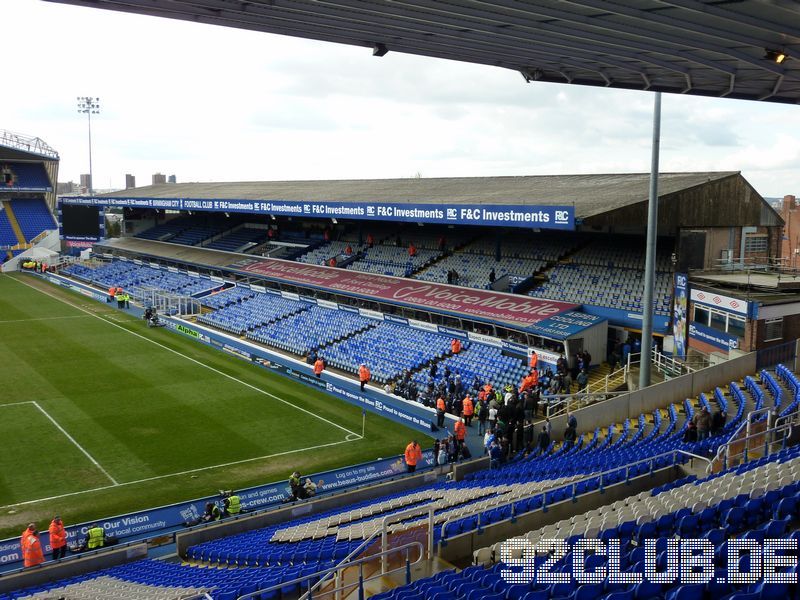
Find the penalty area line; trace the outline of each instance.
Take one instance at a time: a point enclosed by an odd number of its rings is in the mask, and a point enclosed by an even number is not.
[[[288,406],[324,422],[361,439],[361,434],[350,430],[311,411],[296,405],[278,396],[204,363],[158,342],[120,325],[89,310],[30,284],[15,277],[8,276],[13,280],[42,294],[48,296],[109,324],[130,334],[155,345],[211,371],[251,389],[259,393],[274,399]]]
[[[0,506],[0,509],[4,509],[72,497],[84,494],[155,481],[163,479],[185,475],[252,462],[274,458],[307,451],[330,447],[357,441],[356,439],[346,439],[339,441],[303,448],[279,452],[263,456],[245,459],[168,474],[150,477],[137,480],[96,487],[91,489],[73,492]]]

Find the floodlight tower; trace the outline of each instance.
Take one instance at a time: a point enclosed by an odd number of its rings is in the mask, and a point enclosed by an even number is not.
[[[91,114],[100,114],[100,99],[96,97],[85,96],[83,97],[77,97],[77,105],[79,113],[87,114],[89,149],[89,195],[93,195],[92,153],[91,122]]]

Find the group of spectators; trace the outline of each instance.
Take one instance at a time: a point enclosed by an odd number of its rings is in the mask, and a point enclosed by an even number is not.
[[[689,422],[684,433],[684,442],[691,442],[702,441],[713,435],[715,435],[721,432],[725,425],[727,420],[727,415],[726,411],[719,409],[712,414],[707,406],[703,406],[700,410],[695,413]]]

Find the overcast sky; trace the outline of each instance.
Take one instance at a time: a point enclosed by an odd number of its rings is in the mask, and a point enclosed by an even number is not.
[[[392,53],[376,59],[368,49],[29,0],[3,0],[3,45],[7,55],[0,98],[0,128],[41,137],[61,154],[60,181],[77,180],[88,168],[87,117],[77,113],[76,96],[100,96],[102,113],[92,120],[95,188],[124,187],[124,173],[135,174],[139,186],[149,184],[152,173],[176,174],[179,182],[353,178],[427,177],[637,172],[649,171],[653,94],[541,83],[525,84],[518,72]],[[662,171],[740,170],[761,194],[768,197],[800,192],[800,107],[730,100],[663,95]]]

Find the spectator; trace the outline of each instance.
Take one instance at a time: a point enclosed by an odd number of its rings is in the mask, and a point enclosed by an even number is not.
[[[408,252],[409,256],[413,258],[417,255],[417,249],[413,242],[411,242],[408,248]]]
[[[348,244],[345,249],[345,253],[347,256],[351,256],[353,252],[353,250],[350,244]]]
[[[688,424],[686,429],[684,433],[683,441],[687,443],[696,442],[697,440],[697,427],[694,420],[691,420]]]
[[[588,375],[585,368],[580,371],[576,379],[578,384],[579,392],[586,390],[588,383]]]
[[[96,523],[94,523],[87,532],[87,549],[91,550],[103,547],[105,544],[105,530]],[[217,513],[219,513],[219,509],[217,508]]]
[[[369,248],[373,248],[374,244],[374,239],[373,235],[369,232],[366,239],[368,249]]]
[[[568,412],[567,415],[567,426],[577,430],[577,426],[578,426],[576,417],[572,413]]]
[[[726,423],[727,419],[727,412],[721,409],[715,412],[712,418],[712,422],[711,427],[713,433],[716,434],[720,432],[724,427]]]
[[[552,429],[552,425],[548,416],[545,420],[544,427],[549,437],[551,435]]]
[[[711,425],[711,417],[707,407],[704,406],[699,412],[695,414],[694,419],[697,430],[697,437],[698,441],[702,441],[708,437]]]
[[[488,402],[484,399],[479,402],[478,410],[479,430],[479,435],[485,434],[486,426],[486,422],[488,418],[489,412]]]
[[[59,515],[56,515],[51,522],[49,528],[49,537],[53,560],[58,560],[66,556],[67,544],[67,534],[62,521]]]
[[[524,439],[523,439],[526,450],[529,452],[531,448],[533,443],[534,431],[534,426],[532,420],[526,420],[524,426]]]
[[[433,450],[433,464],[438,466],[438,462],[439,454],[441,450],[441,443],[439,439],[437,438],[434,443]]]
[[[493,440],[490,446],[488,451],[490,458],[490,469],[496,469],[500,467],[503,461],[503,454],[501,446],[497,442],[496,440]]]
[[[547,425],[544,425],[538,437],[538,445],[540,449],[541,453],[544,453],[550,445],[550,437]]]
[[[417,464],[422,458],[422,454],[421,449],[416,440],[412,440],[407,446],[404,453],[405,461],[408,472],[411,473],[415,472]]]
[[[576,428],[569,424],[564,434],[564,443],[566,448],[571,448],[577,438]]]
[[[496,426],[498,417],[498,411],[497,407],[490,404],[488,411],[488,422],[489,430],[494,430]]]
[[[359,369],[359,373],[360,387],[361,391],[364,391],[365,385],[369,382],[371,378],[371,374],[369,369],[365,363],[361,363]]]
[[[489,283],[492,284],[494,283],[496,279],[496,275],[495,270],[496,269],[492,268],[489,273]]]
[[[30,523],[26,529],[21,535],[20,542],[23,559],[24,568],[34,567],[44,562],[44,557],[37,528],[34,523]]]
[[[334,268],[337,266],[337,262],[335,257],[331,257],[328,263],[329,266]]]

